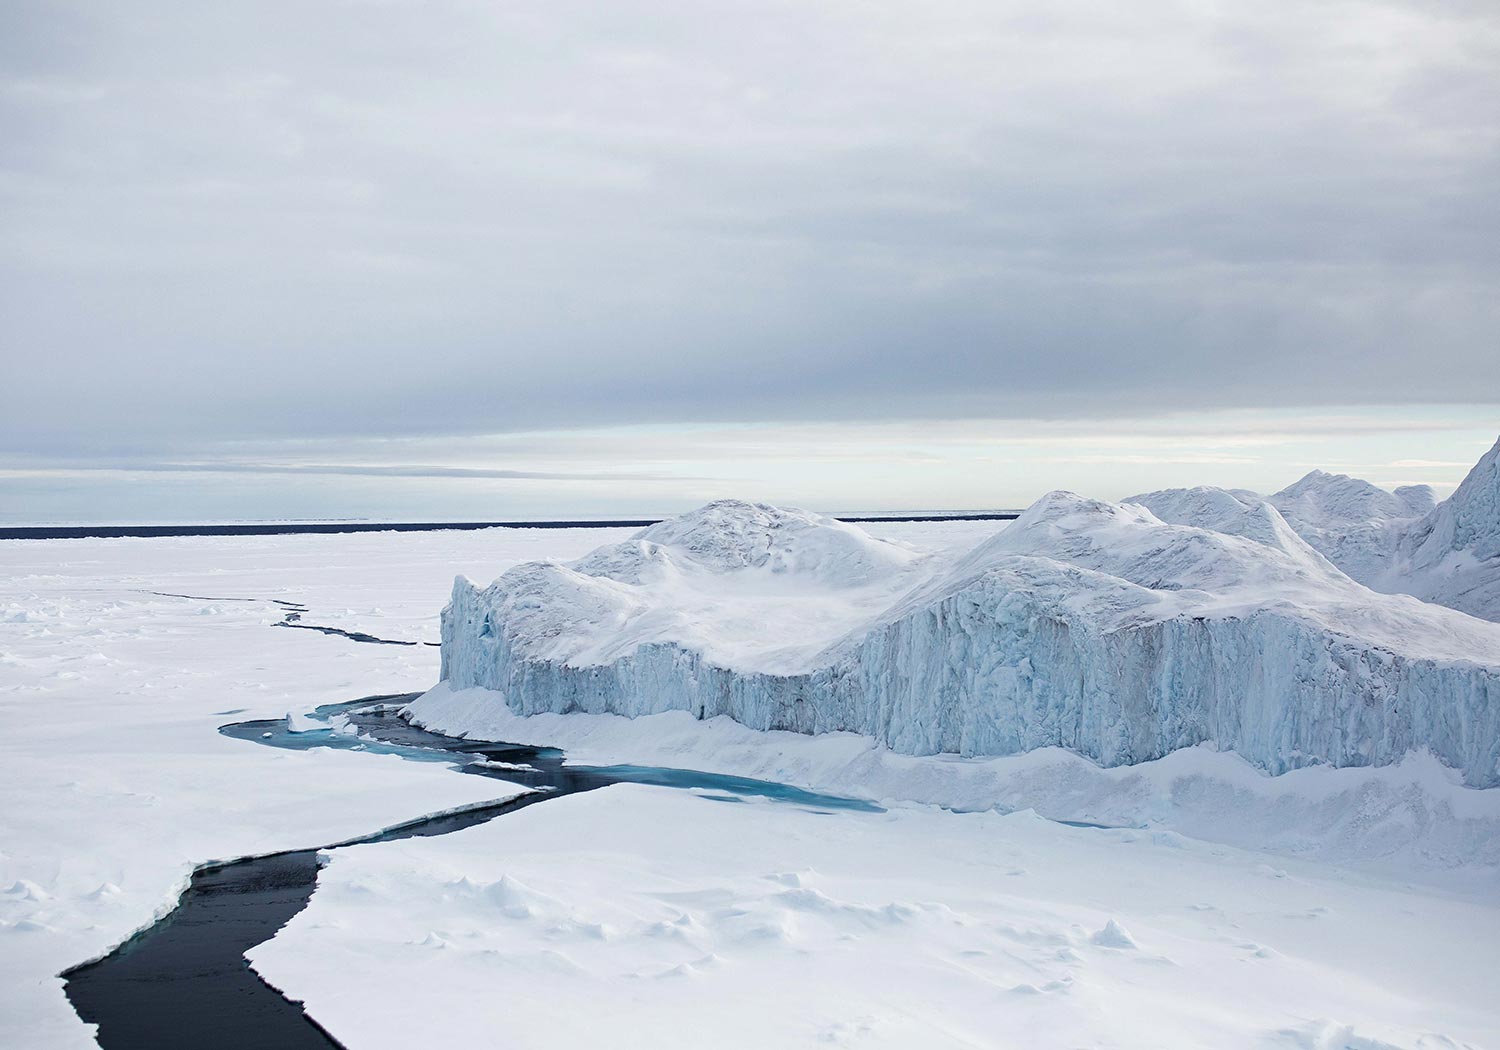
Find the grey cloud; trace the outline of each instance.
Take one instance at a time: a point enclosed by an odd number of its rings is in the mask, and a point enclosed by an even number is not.
[[[831,420],[1127,413],[1191,407],[1495,400],[1500,277],[1500,17],[1487,5],[1269,4],[1215,14],[1099,5],[869,5],[453,3],[17,4],[0,13],[0,318],[0,449],[191,453],[217,439],[488,432],[688,420]]]
[[[193,463],[156,462],[148,460],[85,460],[33,456],[19,457],[9,473],[45,475],[104,471],[137,474],[232,474],[430,479],[465,479],[614,482],[623,481],[702,481],[706,479],[686,475],[644,471],[590,471],[533,470],[426,465],[337,463],[252,463],[223,459]]]

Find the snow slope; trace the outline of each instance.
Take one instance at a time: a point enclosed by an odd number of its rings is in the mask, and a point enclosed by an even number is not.
[[[640,537],[572,564],[519,566],[482,592],[460,579],[443,616],[443,680],[453,689],[486,688],[518,714],[577,711],[638,716],[680,709],[702,719],[724,714],[754,729],[858,733],[907,754],[1007,755],[1047,746],[1064,746],[1108,766],[1140,762],[1209,740],[1274,773],[1316,762],[1353,766],[1392,763],[1414,749],[1427,748],[1482,787],[1500,781],[1500,628],[1410,598],[1376,594],[1348,579],[1292,532],[1272,507],[1220,505],[1220,531],[1165,523],[1146,510],[1056,492],[1041,499],[1012,524],[959,559],[899,559],[841,529],[837,545],[796,513],[798,544],[775,593],[818,596],[815,616],[798,623],[794,643],[767,616],[791,614],[786,604],[725,611],[683,595],[694,549]],[[716,594],[758,596],[769,589],[765,567],[721,551],[775,549],[783,518],[747,505],[717,505],[672,524],[661,536],[691,535],[712,554],[706,570]],[[882,609],[879,605],[904,584],[910,589]]]
[[[1500,620],[1500,440],[1476,465],[1451,496],[1400,533],[1392,567],[1375,585],[1385,589],[1396,589],[1491,620]]]

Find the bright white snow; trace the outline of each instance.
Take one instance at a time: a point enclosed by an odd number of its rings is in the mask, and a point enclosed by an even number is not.
[[[1492,985],[1500,916],[1494,900],[1450,897],[1155,831],[1072,829],[1025,812],[954,814],[927,807],[835,815],[768,801],[728,802],[693,793],[626,785],[556,800],[457,835],[338,851],[307,910],[250,955],[259,973],[305,996],[310,1010],[351,1046],[372,1049],[467,1044],[477,1035],[516,1048],[588,1045],[652,1048],[924,1047],[1069,1048],[1351,1048],[1378,1050],[1497,1045],[1500,1019]]]

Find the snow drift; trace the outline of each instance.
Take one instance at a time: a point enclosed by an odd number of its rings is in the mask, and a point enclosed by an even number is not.
[[[1406,597],[1372,593],[1336,569],[1266,503],[1211,497],[1215,529],[1165,522],[1146,509],[1056,492],[1035,503],[1019,520],[956,562],[925,557],[818,516],[731,501],[712,505],[571,562],[519,565],[482,591],[460,578],[442,618],[442,675],[451,690],[486,688],[516,714],[583,712],[635,716],[682,710],[700,719],[725,715],[753,729],[860,733],[902,754],[996,756],[1060,745],[1108,766],[1141,762],[1209,741],[1273,773],[1320,762],[1341,766],[1384,765],[1425,747],[1478,786],[1500,785],[1500,627]]]

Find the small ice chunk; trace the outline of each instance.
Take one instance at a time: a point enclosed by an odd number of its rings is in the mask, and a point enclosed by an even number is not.
[[[1125,950],[1135,950],[1139,946],[1126,929],[1115,920],[1111,918],[1102,929],[1094,933],[1090,938],[1091,943],[1097,946]]]
[[[286,719],[288,731],[294,733],[326,731],[330,729],[330,725],[326,722],[316,718],[310,714],[293,710],[288,712]]]

